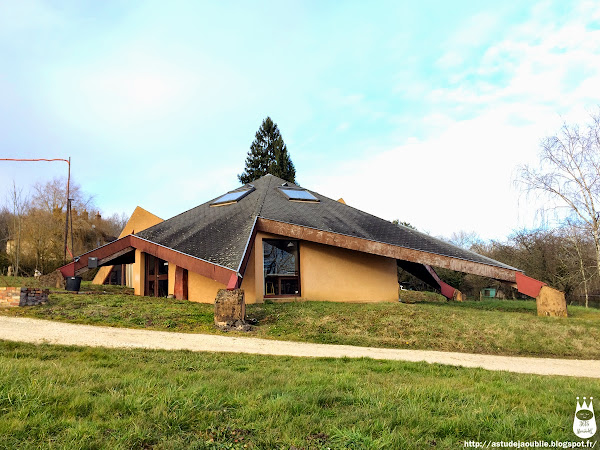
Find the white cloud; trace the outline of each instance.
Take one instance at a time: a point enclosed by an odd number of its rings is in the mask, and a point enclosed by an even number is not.
[[[412,142],[358,161],[342,163],[336,173],[326,179],[317,177],[309,183],[318,191],[335,198],[342,196],[350,205],[390,220],[397,218],[409,222],[436,235],[449,235],[452,231],[474,229],[487,238],[506,236],[518,222],[518,193],[512,186],[512,173],[517,155],[528,148],[536,147],[537,141],[527,130],[505,124],[504,112],[490,112],[473,120],[456,122],[438,137],[419,142]]]
[[[457,31],[445,41],[443,54],[436,63],[438,67],[445,70],[459,67],[465,63],[470,56],[470,52],[489,39],[490,35],[496,31],[502,15],[497,10],[493,13],[485,12],[480,13],[468,18],[459,26]]]
[[[533,198],[525,198],[513,184],[519,164],[536,164],[540,138],[558,130],[563,119],[572,124],[585,122],[594,105],[600,104],[600,31],[587,25],[598,17],[598,6],[590,2],[572,11],[568,17],[554,17],[546,4],[538,5],[530,21],[508,29],[471,64],[465,58],[472,49],[465,43],[470,35],[468,29],[461,30],[452,47],[437,62],[448,70],[447,79],[454,78],[458,83],[430,89],[426,98],[431,112],[416,119],[431,132],[419,141],[405,140],[405,144],[384,150],[371,147],[362,159],[342,164],[337,171],[325,179],[316,175],[310,182],[324,194],[336,198],[341,196],[351,205],[387,219],[399,218],[437,235],[449,235],[454,231],[474,229],[485,238],[503,238],[515,228],[538,226],[536,211],[542,205]],[[474,27],[473,36],[484,34],[486,27]]]

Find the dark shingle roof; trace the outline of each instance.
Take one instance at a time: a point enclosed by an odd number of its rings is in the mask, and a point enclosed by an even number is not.
[[[243,258],[246,245],[250,237],[256,217],[268,219],[365,239],[512,270],[519,270],[505,264],[453,245],[412,229],[392,223],[309,190],[321,202],[313,203],[289,201],[278,189],[286,181],[271,175],[267,175],[251,183],[256,189],[236,203],[217,207],[210,207],[212,200],[141,232],[136,235],[153,242],[230,269],[237,270]]]

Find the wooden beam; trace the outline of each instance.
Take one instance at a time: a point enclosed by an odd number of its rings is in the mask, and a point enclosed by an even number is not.
[[[133,246],[142,251],[186,269],[190,271],[214,280],[222,284],[227,285],[232,274],[238,275],[236,271],[178,252],[174,250],[139,238],[135,236],[131,236]]]
[[[86,253],[80,256],[77,261],[68,264],[60,269],[64,276],[74,276],[69,273],[80,274],[88,270],[88,257],[97,257],[99,261],[113,259],[115,254],[125,250],[129,247],[134,248],[169,262],[183,268],[216,281],[227,286],[233,273],[237,276],[237,271],[217,265],[151,242],[132,235],[129,235]]]
[[[364,239],[339,234],[276,221],[259,217],[257,223],[258,230],[291,238],[304,240],[363,252],[432,266],[445,268],[456,271],[473,274],[515,283],[517,271],[432,253]]]
[[[135,250],[133,247],[129,246],[107,257],[98,260],[98,265],[100,266],[104,265],[117,258],[130,252]]]

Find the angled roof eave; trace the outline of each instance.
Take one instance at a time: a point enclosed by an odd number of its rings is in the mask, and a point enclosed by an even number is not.
[[[244,248],[243,254],[237,269],[239,276],[243,277],[248,260],[250,253],[251,253],[252,245],[256,236],[258,216],[257,215],[254,219],[253,223],[248,239]]]
[[[500,280],[512,282],[516,281],[516,273],[523,271],[509,266],[503,267],[468,260],[456,257],[434,253],[367,239],[295,224],[262,217],[259,217],[257,230],[280,235],[373,254],[403,260],[439,267],[447,268],[453,270],[493,278]]]
[[[181,252],[130,234],[117,240],[80,255],[76,260],[60,268],[61,272],[66,276],[71,276],[78,275],[88,270],[88,258],[97,256],[99,264],[102,264],[102,260],[107,260],[117,253],[121,252],[129,247],[136,249],[173,263],[178,266],[214,280],[227,286],[233,276],[237,277],[238,273],[234,270],[212,262],[190,255]]]

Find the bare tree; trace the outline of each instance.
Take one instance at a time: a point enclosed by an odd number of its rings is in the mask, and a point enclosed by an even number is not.
[[[593,247],[590,241],[589,234],[574,222],[569,220],[565,225],[562,230],[565,237],[566,243],[571,245],[565,245],[567,251],[577,262],[579,272],[580,282],[584,287],[585,308],[589,307],[590,284],[595,274],[595,270],[590,270],[594,264],[589,263],[594,260],[590,256],[590,252]]]
[[[596,269],[600,276],[600,111],[591,117],[592,121],[581,130],[577,125],[564,124],[557,135],[544,138],[541,143],[540,162],[539,168],[525,166],[521,168],[519,180],[528,192],[542,193],[562,206],[568,208],[569,214],[574,216],[583,224],[592,237],[595,249]]]
[[[34,192],[31,200],[33,208],[41,209],[55,214],[66,211],[66,190],[67,180],[63,177],[59,177],[43,183],[38,181],[33,187]],[[87,196],[75,182],[71,181],[69,197],[73,200],[71,207],[76,210],[90,210],[94,209],[93,201],[93,197]]]
[[[483,243],[481,238],[475,231],[467,232],[462,230],[457,232],[453,232],[449,238],[445,240],[457,246],[465,249],[470,250],[475,246]]]
[[[23,193],[23,189],[17,187],[15,182],[13,180],[13,189],[10,191],[8,199],[12,209],[12,219],[11,233],[12,239],[11,252],[12,262],[14,266],[14,275],[18,277],[20,263],[22,238],[23,218],[28,208],[28,201],[26,197]]]

